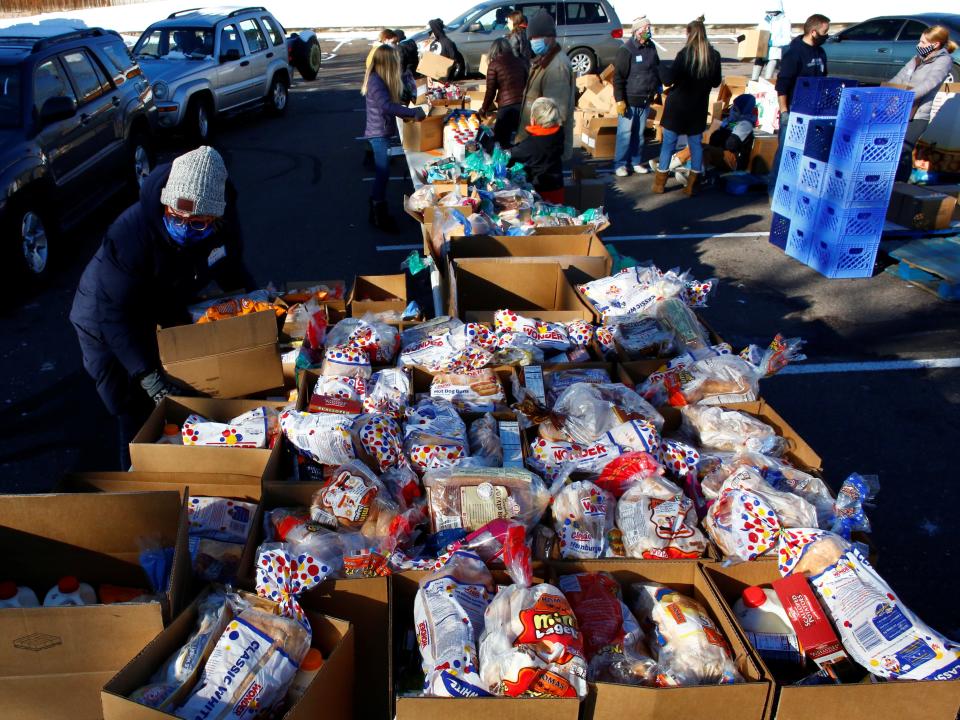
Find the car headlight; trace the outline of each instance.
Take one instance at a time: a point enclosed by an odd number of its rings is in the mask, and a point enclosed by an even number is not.
[[[153,84],[153,92],[156,100],[163,100],[167,98],[169,93],[169,89],[167,84],[163,81],[158,81]]]

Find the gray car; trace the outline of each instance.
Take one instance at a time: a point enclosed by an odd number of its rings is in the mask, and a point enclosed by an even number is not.
[[[234,10],[214,9],[196,9],[173,13],[167,18],[148,27],[134,46],[133,52],[152,86],[161,129],[183,129],[197,141],[205,141],[210,134],[212,121],[217,115],[264,104],[269,112],[278,115],[285,112],[294,65],[309,81],[316,77],[320,61],[319,43],[314,33],[307,31],[287,38],[281,24],[263,7],[248,7]]]
[[[920,14],[879,17],[870,19],[852,26],[829,38],[824,47],[828,60],[829,75],[852,78],[864,83],[878,83],[890,80],[916,52],[916,46],[924,30],[929,26],[942,25],[948,28],[953,39],[960,38],[960,15],[936,14]],[[947,81],[960,81],[960,50],[953,52],[954,65],[953,70]]]
[[[480,64],[481,55],[487,53],[493,40],[506,34],[506,17],[515,10],[522,11],[528,20],[545,8],[556,20],[559,41],[569,57],[577,75],[581,75],[595,72],[613,62],[617,49],[622,45],[623,27],[613,7],[607,0],[542,2],[505,2],[501,0],[491,0],[479,4],[445,24],[447,34],[465,58],[467,73],[476,72]],[[410,37],[420,44],[428,37],[428,30]]]

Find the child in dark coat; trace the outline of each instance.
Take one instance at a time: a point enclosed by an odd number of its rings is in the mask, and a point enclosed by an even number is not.
[[[564,196],[562,158],[564,151],[564,136],[561,130],[558,105],[550,98],[542,97],[535,101],[531,109],[531,124],[526,127],[528,135],[523,141],[511,148],[512,163],[523,163],[527,177],[537,192],[545,201],[556,204],[563,204]]]

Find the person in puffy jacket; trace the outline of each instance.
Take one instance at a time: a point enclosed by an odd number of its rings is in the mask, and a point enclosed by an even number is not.
[[[912,170],[912,156],[915,145],[929,124],[933,102],[940,87],[953,70],[952,53],[956,51],[957,45],[950,37],[948,29],[940,25],[927,28],[922,34],[917,46],[917,52],[892,79],[890,83],[909,86],[914,91],[913,113],[907,129],[896,177],[897,181],[907,181]]]
[[[557,105],[551,98],[541,97],[534,102],[531,111],[531,122],[526,129],[528,137],[510,149],[512,163],[522,163],[528,179],[543,199],[549,203],[564,204],[563,172],[562,165],[564,150],[564,139],[560,123],[560,115]]]
[[[432,19],[428,24],[433,39],[429,47],[430,51],[454,61],[448,73],[447,81],[462,80],[465,76],[465,60],[455,44],[446,34],[443,22],[439,19]]]
[[[630,37],[617,51],[614,61],[613,85],[618,114],[618,120],[614,161],[615,175],[626,178],[630,165],[637,174],[645,174],[650,171],[642,162],[645,129],[651,101],[660,90],[659,57],[652,40],[652,33],[650,21],[644,16],[634,20]]]
[[[691,169],[688,182],[684,190],[688,196],[695,193],[699,180],[703,156],[701,138],[707,126],[708,102],[711,89],[721,84],[721,60],[719,52],[708,43],[703,19],[699,18],[686,26],[687,41],[670,66],[661,68],[661,76],[665,85],[670,85],[661,122],[663,133],[660,158],[653,187],[653,193],[663,193],[668,175],[668,168],[680,135],[685,135],[691,152]]]
[[[495,100],[497,104],[497,117],[494,129],[494,140],[506,149],[510,145],[514,134],[518,129],[527,77],[527,67],[522,59],[514,55],[507,38],[499,38],[493,42],[490,48],[484,100],[480,110],[481,117],[489,113]]]
[[[403,90],[398,51],[389,45],[380,45],[374,52],[370,65],[367,69],[361,90],[366,99],[366,123],[364,137],[370,144],[374,154],[375,176],[370,198],[369,222],[375,227],[388,232],[395,232],[398,227],[389,212],[386,199],[386,189],[389,176],[389,152],[390,141],[398,132],[396,117],[421,121],[425,116],[421,109],[406,107],[399,102]]]
[[[85,370],[96,382],[97,391],[106,408],[119,421],[122,470],[129,466],[128,444],[157,402],[178,389],[165,375],[159,359],[156,328],[190,323],[187,307],[197,299],[198,293],[214,281],[223,291],[253,290],[253,280],[242,261],[243,245],[237,210],[237,193],[228,177],[224,162],[217,151],[205,145],[156,168],[143,182],[138,202],[125,210],[107,231],[102,244],[83,271],[69,316],[78,336]]]
[[[397,50],[399,54],[401,77],[403,89],[401,100],[401,104],[408,104],[416,100],[417,91],[415,75],[417,66],[419,62],[419,52],[415,42],[407,39],[405,33],[401,28],[394,31],[398,39]]]
[[[523,60],[528,70],[533,57],[533,54],[527,34],[527,27],[528,25],[526,17],[522,11],[516,10],[507,17],[507,26],[509,30],[507,37],[513,52],[516,56]]]

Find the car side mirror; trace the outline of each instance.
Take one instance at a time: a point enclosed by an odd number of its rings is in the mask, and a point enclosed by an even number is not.
[[[239,49],[235,48],[230,48],[225,52],[220,54],[220,63],[232,61],[239,60],[241,56]]]
[[[77,108],[77,104],[74,98],[63,96],[57,96],[46,99],[41,108],[39,118],[41,125],[45,126],[57,121],[68,119],[75,115]]]
[[[472,23],[468,28],[467,32],[474,33],[480,32],[484,29],[480,23]]]

